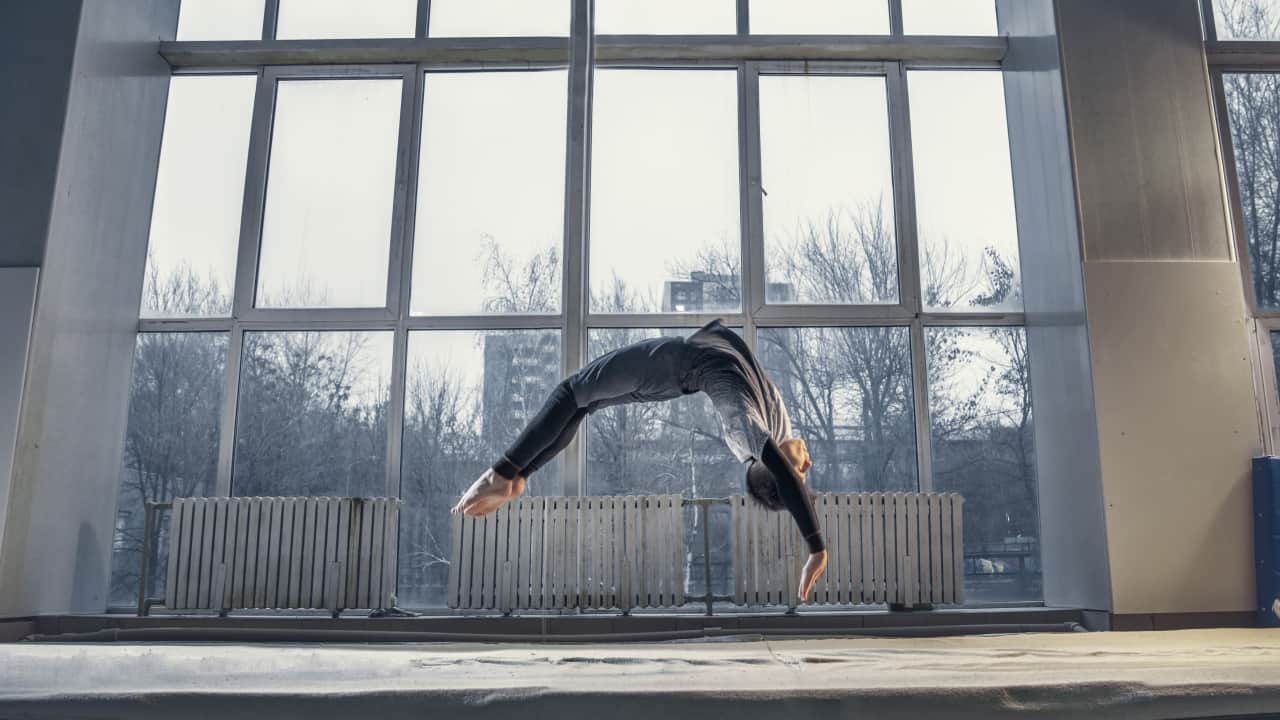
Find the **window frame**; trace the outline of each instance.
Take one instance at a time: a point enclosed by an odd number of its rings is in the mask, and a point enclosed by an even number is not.
[[[741,329],[747,344],[755,350],[759,329],[810,327],[904,327],[909,328],[919,490],[933,489],[926,327],[1026,326],[1024,312],[928,312],[923,309],[907,72],[914,69],[1002,71],[1009,42],[1003,37],[904,36],[901,0],[889,0],[890,34],[862,36],[750,35],[747,0],[736,0],[737,34],[709,36],[669,35],[649,36],[593,35],[591,0],[569,0],[571,19],[569,37],[521,37],[429,38],[429,0],[419,0],[415,39],[274,40],[279,0],[266,0],[262,40],[160,42],[160,52],[180,75],[236,73],[258,75],[254,106],[231,318],[154,318],[138,320],[139,332],[228,332],[221,410],[216,495],[230,495],[245,332],[347,330],[393,332],[385,487],[388,497],[400,497],[409,333],[426,330],[554,330],[560,332],[562,376],[585,364],[589,332],[594,329],[659,327],[690,332],[715,317]],[[596,68],[731,69],[737,74],[740,240],[743,306],[737,313],[594,314],[589,306],[589,212],[593,76]],[[560,314],[550,315],[412,315],[410,304],[426,76],[431,71],[507,72],[567,68],[566,147]],[[760,76],[765,75],[884,76],[886,85],[899,292],[896,305],[766,304],[765,245],[761,187]],[[403,83],[386,304],[380,308],[263,309],[254,307],[277,83],[284,80],[400,78]],[[565,452],[562,495],[585,494],[586,434],[581,432]]]

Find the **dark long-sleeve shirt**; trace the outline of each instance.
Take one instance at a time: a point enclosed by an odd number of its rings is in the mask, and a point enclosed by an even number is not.
[[[777,480],[780,499],[793,517],[812,552],[824,550],[825,546],[810,497],[797,470],[780,452],[779,443],[793,436],[791,422],[779,392],[767,376],[754,354],[742,339],[718,320],[713,320],[688,338],[687,343],[699,349],[688,381],[709,396],[721,420],[725,443],[740,461],[760,461]]]

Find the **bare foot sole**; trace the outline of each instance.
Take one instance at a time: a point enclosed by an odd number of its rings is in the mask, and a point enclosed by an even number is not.
[[[480,517],[495,511],[507,502],[523,493],[525,482],[524,477],[506,478],[489,469],[471,485],[451,511],[470,517]]]

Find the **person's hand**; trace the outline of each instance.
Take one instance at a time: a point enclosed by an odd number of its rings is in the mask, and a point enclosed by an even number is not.
[[[469,517],[478,517],[486,515],[496,510],[508,501],[522,494],[525,486],[525,480],[522,476],[511,479],[503,477],[490,468],[476,480],[452,509],[451,513],[460,513]]]
[[[798,595],[801,602],[805,601],[812,591],[814,585],[825,569],[827,562],[827,552],[823,550],[811,554],[803,567],[799,586]]]

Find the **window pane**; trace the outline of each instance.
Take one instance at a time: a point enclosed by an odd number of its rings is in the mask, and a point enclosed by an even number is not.
[[[736,73],[732,71],[600,70],[596,73],[592,163],[590,278],[593,312],[733,312],[741,306]],[[685,303],[674,300],[682,292],[690,298]]]
[[[176,39],[182,41],[217,40],[262,40],[265,12],[265,0],[182,0],[179,15]]]
[[[303,332],[275,333],[245,332],[240,384],[232,490],[238,495],[321,496],[386,496],[386,418],[392,357],[391,332]]]
[[[587,422],[586,495],[673,494],[687,498],[724,497],[745,492],[745,465],[738,461],[725,445],[719,417],[706,394],[696,393],[659,403],[636,403],[603,408],[591,415]],[[706,590],[706,572],[703,553],[703,533],[709,536],[714,593],[729,594],[733,575],[730,514],[714,508],[706,525],[694,507],[686,507],[683,515],[685,574],[688,593],[699,594]],[[665,336],[689,336],[691,329],[591,329],[588,336],[588,356],[594,358],[643,339]]]
[[[588,420],[587,489],[593,495],[648,494],[676,494],[688,497],[720,497],[743,492],[745,467],[736,460],[723,441],[720,421],[707,395],[699,393],[664,402],[627,404],[600,409]],[[588,336],[588,356],[592,359],[643,339],[667,336],[688,336],[692,330],[649,329],[591,329]]]
[[[817,492],[915,491],[918,487],[909,331],[904,327],[760,329],[758,351],[763,365],[785,401],[796,435],[806,441],[813,463],[806,482]]]
[[[1280,38],[1280,0],[1212,0],[1214,11],[1217,38],[1221,40],[1272,40]]]
[[[430,73],[426,75],[412,299],[412,311],[416,314],[517,313],[559,314],[561,289],[561,248],[563,241],[565,142],[567,79],[564,71],[540,72]]]
[[[995,35],[999,34],[994,0],[903,0],[904,32],[909,35]]]
[[[141,312],[142,317],[230,315],[240,229],[250,128],[257,77],[252,75],[227,76],[176,76],[171,79],[150,229],[147,269]]]
[[[888,34],[890,30],[888,0],[750,0],[749,19],[752,34],[803,34],[826,35],[855,34]]]
[[[1280,114],[1280,74],[1229,74],[1224,76],[1228,117],[1230,122],[1238,192],[1248,244],[1255,296],[1258,307],[1265,309],[1280,309],[1280,229],[1276,226],[1280,219],[1280,169],[1275,162],[1275,148],[1280,139]]]
[[[257,301],[258,307],[383,307],[386,303],[387,281],[402,81],[398,79],[370,80],[312,80],[280,82],[278,86],[262,238]]]
[[[370,38],[390,38],[413,37],[416,33],[417,0],[280,0],[276,35],[277,39]]]
[[[144,537],[144,502],[167,502],[173,498],[213,495],[216,481],[220,410],[227,346],[226,334],[168,333],[143,333],[138,336],[134,360],[112,560],[111,603],[124,605],[136,600]],[[154,529],[153,544],[161,559],[154,564],[148,587],[152,597],[161,596],[167,548],[166,522]]]
[[[964,528],[967,601],[971,603],[1041,599],[1038,535],[1038,502],[1035,473],[1027,340],[1023,328],[930,328],[927,333],[930,407],[934,484],[936,492],[957,492],[964,496]]]
[[[699,0],[695,3],[684,0],[596,0],[595,33],[601,34],[736,34],[736,5],[734,0]]]
[[[570,31],[570,0],[432,0],[430,8],[429,37],[528,36],[568,36]]]
[[[561,332],[557,330],[464,332],[446,331],[417,332],[410,334],[403,447],[401,543],[398,594],[400,604],[412,607],[444,606],[452,545],[449,533],[452,521],[449,510],[467,487],[502,454],[538,410],[561,376]],[[560,495],[562,458],[558,458],[527,479],[526,495]]]
[[[880,77],[767,76],[760,79],[760,117],[768,303],[862,304],[899,302],[893,184],[885,80]]]
[[[918,71],[909,73],[912,131],[924,298],[926,308],[940,310],[1020,311],[1022,307],[1017,230],[1002,73],[989,71]]]

